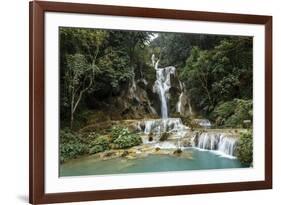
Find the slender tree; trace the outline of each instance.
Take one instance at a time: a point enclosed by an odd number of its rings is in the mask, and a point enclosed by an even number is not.
[[[94,76],[95,70],[96,72],[97,67],[88,63],[83,55],[79,54],[76,54],[72,55],[67,55],[66,57],[67,65],[67,69],[65,75],[65,82],[67,85],[68,96],[68,100],[70,105],[70,127],[72,130],[74,118],[74,114],[77,109],[82,97],[86,91],[90,89],[93,83]]]

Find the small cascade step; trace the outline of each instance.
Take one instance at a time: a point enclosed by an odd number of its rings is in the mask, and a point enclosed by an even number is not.
[[[212,133],[204,132],[201,134],[197,135],[194,139],[195,143],[195,147],[197,147],[201,149],[210,150],[216,150],[221,152],[227,155],[234,156],[235,156],[235,151],[237,146],[238,140],[237,138],[233,136],[229,136],[223,133]]]

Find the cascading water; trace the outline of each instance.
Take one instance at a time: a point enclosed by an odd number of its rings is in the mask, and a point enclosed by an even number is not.
[[[159,60],[155,61],[155,57],[153,54],[152,58],[152,64],[156,71],[156,80],[153,87],[153,91],[158,94],[161,104],[161,118],[157,119],[143,120],[139,126],[145,135],[143,137],[143,142],[151,144],[162,149],[181,149],[187,147],[195,147],[206,150],[211,150],[216,151],[223,155],[230,157],[235,155],[235,151],[237,143],[237,139],[233,137],[219,133],[214,133],[204,132],[192,138],[192,136],[189,128],[183,124],[180,118],[169,118],[168,109],[169,90],[171,86],[171,75],[175,75],[176,67],[170,66],[163,68],[158,68]],[[181,113],[184,110],[183,107],[189,106],[189,114],[192,114],[192,112],[189,100],[185,93],[183,84],[180,81],[181,95],[179,96],[179,100],[177,104],[177,111]],[[195,119],[195,122],[202,127],[206,128],[210,128],[211,124],[209,120],[205,119]],[[164,141],[160,140],[161,136],[164,133],[168,134],[169,138]],[[187,140],[188,144],[187,146],[183,144]]]
[[[145,134],[149,134],[151,133],[156,134],[160,134],[164,132],[173,133],[179,133],[184,132],[188,130],[188,128],[182,124],[182,122],[180,118],[168,118],[166,119],[157,119],[149,120],[145,121],[144,132]]]
[[[165,149],[174,148],[179,148],[180,140],[188,132],[189,128],[183,124],[180,118],[169,118],[168,108],[169,90],[171,86],[171,75],[175,75],[176,68],[174,66],[170,66],[162,68],[158,68],[159,62],[159,58],[156,62],[154,54],[151,58],[155,71],[156,69],[156,80],[153,87],[153,92],[157,93],[159,97],[161,104],[161,118],[157,119],[145,120],[143,123],[143,132],[147,135],[143,138],[144,143],[154,143],[156,147],[167,148]],[[169,139],[166,141],[159,142],[162,133],[166,133],[169,135]],[[149,140],[148,137],[151,133],[153,136],[153,140]]]
[[[181,115],[182,113],[182,102],[183,100],[182,99],[184,94],[182,91],[179,97],[179,99],[177,103],[176,111],[180,113]]]
[[[184,116],[185,115],[193,115],[193,113],[191,105],[190,100],[186,92],[184,84],[180,81],[179,82],[181,93],[179,96],[179,97],[176,107],[176,111],[182,115]],[[186,107],[188,107],[188,110],[186,110]]]
[[[160,99],[161,105],[161,117],[164,118],[168,118],[168,105],[167,107],[168,96],[169,90],[171,86],[170,77],[172,73],[174,76],[176,68],[174,66],[170,66],[163,68],[158,68],[159,60],[156,61],[156,64],[153,57],[152,58],[152,64],[153,64],[156,71],[156,80],[153,87],[153,91],[158,94]]]
[[[218,151],[224,155],[235,156],[235,152],[237,144],[238,141],[236,137],[230,136],[224,135],[226,134],[210,133],[205,132],[195,137],[194,142],[195,140],[195,147],[206,150],[211,150]]]
[[[181,148],[181,139],[188,133],[189,129],[187,126],[183,125],[183,124],[180,118],[167,118],[165,119],[155,119],[147,120],[143,122],[144,127],[143,131],[146,136],[143,136],[143,142],[148,144],[151,143],[155,145],[153,146],[163,149],[172,149]],[[164,132],[170,136],[167,140],[163,141],[160,140],[161,136]],[[153,137],[153,140],[149,140],[148,135],[149,137],[152,133]]]
[[[232,137],[228,137],[221,135],[220,138],[218,146],[218,150],[228,155],[235,156],[235,149],[237,145],[237,141],[236,139]]]

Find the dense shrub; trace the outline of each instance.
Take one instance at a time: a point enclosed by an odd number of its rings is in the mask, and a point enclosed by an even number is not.
[[[179,70],[179,74],[180,80],[184,83],[194,110],[197,110],[199,114],[207,117],[214,110],[218,104],[230,101],[236,98],[241,99],[252,99],[253,80],[253,59],[252,52],[253,46],[251,37],[223,37],[226,39],[220,39],[219,41],[215,41],[213,45],[207,49],[202,47],[202,45],[207,45],[207,43],[202,44],[197,42],[190,48],[190,52],[187,56],[186,62],[182,69]]]
[[[127,148],[141,144],[142,142],[141,138],[136,134],[130,133],[127,128],[118,127],[114,127],[111,131],[111,136],[105,135],[101,135],[94,132],[81,134],[81,133],[70,131],[69,129],[65,129],[60,131],[60,162],[64,162],[67,160],[75,158],[80,155],[87,154],[94,154],[108,150],[111,148]]]
[[[88,146],[84,143],[82,138],[81,135],[77,134],[74,133],[69,130],[61,130],[60,133],[60,147],[59,145],[60,153],[60,161],[63,162],[69,159],[77,157],[79,155],[80,155],[84,154],[88,152]]]
[[[114,142],[117,146],[119,148],[128,148],[134,146],[140,145],[142,142],[141,137],[136,134],[132,134],[128,135],[124,135],[116,139]]]
[[[215,109],[212,114],[212,117],[214,121],[215,121],[217,126],[234,127],[243,127],[243,124],[245,120],[252,120],[252,108],[253,110],[252,100],[234,99],[233,101],[229,101],[219,104]]]
[[[113,142],[116,146],[118,148],[128,148],[133,146],[140,145],[142,142],[142,140],[140,136],[136,134],[132,133],[129,132],[127,128],[115,127],[112,132],[112,135],[111,135]]]
[[[99,152],[105,151],[105,150],[109,149],[109,145],[110,141],[108,137],[106,136],[101,136],[98,134],[94,132],[81,134],[81,133],[70,131],[69,129],[65,129],[60,131],[60,160],[61,162],[65,162],[67,160],[75,158],[78,156],[85,154],[93,154]]]
[[[241,162],[248,165],[252,163],[253,159],[253,142],[252,131],[248,131],[248,132],[241,133],[239,141],[237,148],[237,156],[240,161]]]
[[[92,143],[91,141],[89,152],[91,154],[93,154],[107,150],[110,148],[110,141],[108,137],[109,136],[101,136],[97,137]]]
[[[120,136],[128,134],[128,130],[122,127],[116,126],[114,126],[111,131],[111,138],[113,142],[115,140]]]

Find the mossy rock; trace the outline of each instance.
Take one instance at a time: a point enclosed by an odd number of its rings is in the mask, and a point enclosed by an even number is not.
[[[159,141],[166,141],[168,138],[170,134],[166,132],[163,132],[160,136]]]
[[[103,152],[99,155],[101,159],[106,160],[115,158],[120,156],[119,152],[118,152],[114,150],[110,150]]]
[[[149,142],[153,141],[153,134],[151,132],[148,136],[148,140]]]
[[[121,157],[125,157],[129,155],[129,153],[126,149],[121,155]]]
[[[173,153],[173,154],[178,155],[180,155],[182,152],[182,150],[178,148],[179,149],[176,149]]]

